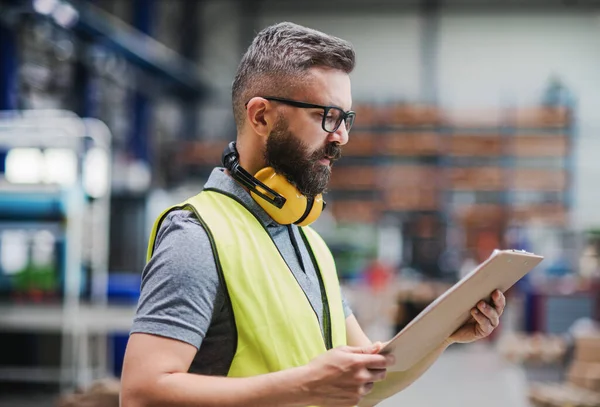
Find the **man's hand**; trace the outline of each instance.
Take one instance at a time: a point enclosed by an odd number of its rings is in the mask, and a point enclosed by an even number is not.
[[[354,347],[344,346],[335,348],[312,360],[307,366],[307,376],[308,380],[304,387],[311,404],[330,407],[344,407],[357,405],[362,398],[371,391],[374,383],[385,379],[387,367],[393,364],[395,358],[391,355],[382,355],[378,354],[383,345],[378,343],[365,347]]]
[[[467,322],[452,335],[449,340],[455,343],[469,343],[489,336],[499,324],[499,320],[504,310],[506,303],[505,297],[500,291],[496,290],[492,295],[493,305],[488,304],[484,301],[480,301],[475,308],[471,310],[472,319]]]

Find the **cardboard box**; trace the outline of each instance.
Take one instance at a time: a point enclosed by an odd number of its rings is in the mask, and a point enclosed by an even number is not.
[[[588,363],[576,360],[576,361],[572,363],[567,372],[567,378],[568,382],[576,386],[593,391],[600,392],[600,363]]]
[[[574,359],[577,361],[591,363],[600,364],[600,334],[596,335],[590,335],[580,336],[575,339],[575,348]]]
[[[356,118],[354,126],[361,127],[375,125],[379,124],[383,118],[381,108],[374,105],[366,104],[361,104],[354,107],[353,109],[356,113]]]
[[[378,182],[381,189],[391,189],[409,187],[422,187],[435,188],[438,184],[438,177],[439,173],[437,168],[433,166],[419,165],[387,165],[378,167]]]
[[[374,190],[377,185],[377,172],[375,167],[371,166],[351,166],[353,167],[338,166],[332,170],[329,186],[329,189],[334,190]]]
[[[563,107],[544,107],[540,108],[537,107],[533,108],[521,108],[517,109],[513,112],[515,120],[517,126],[525,128],[538,128],[542,127],[551,128],[562,127],[567,126],[570,122],[570,114],[569,110]]]
[[[489,191],[502,190],[506,183],[503,169],[498,167],[478,167],[472,168],[467,167],[463,168],[453,168],[449,169],[449,180],[452,188],[459,190],[474,190]]]
[[[557,191],[562,191],[567,185],[566,171],[554,170],[526,169],[518,169],[513,171],[512,172],[512,186],[517,190]]]
[[[392,211],[417,210],[421,211],[434,210],[439,206],[438,195],[436,190],[432,188],[422,187],[406,187],[408,188],[396,189],[391,189],[384,191],[384,195],[385,209]]]
[[[497,135],[490,136],[488,135],[457,135],[449,137],[448,143],[448,150],[450,155],[459,156],[500,156],[503,152],[503,148],[502,137]]]
[[[342,147],[342,157],[370,157],[376,154],[378,143],[376,143],[376,138],[380,136],[371,133],[357,132],[353,132],[350,141]]]
[[[562,135],[553,136],[545,135],[539,135],[537,136],[518,136],[514,138],[514,155],[522,157],[562,157],[567,155],[568,149],[568,141],[566,136]]]
[[[503,109],[491,108],[490,109],[480,108],[471,109],[467,108],[463,108],[459,109],[444,109],[442,112],[442,119],[444,124],[449,127],[462,128],[482,128],[489,129],[500,128],[506,121],[505,113]]]
[[[507,212],[506,208],[502,205],[486,204],[477,204],[475,205],[470,205],[458,206],[453,210],[453,215],[463,223],[465,227],[469,225],[492,225],[503,224],[506,218]]]
[[[345,222],[368,223],[376,222],[379,218],[381,212],[379,203],[374,201],[351,200],[345,201],[339,200],[331,203],[331,208],[333,215],[337,221]]]
[[[383,109],[386,123],[394,125],[415,126],[432,126],[440,124],[441,117],[439,109],[434,106],[410,104],[397,104]]]
[[[600,407],[600,394],[584,389],[579,388],[569,384],[547,383],[534,383],[529,387],[528,398],[532,405],[536,407]]]
[[[390,156],[431,156],[439,154],[440,150],[440,136],[432,132],[425,132],[421,133],[394,133],[381,136],[382,145],[381,146],[381,154]]]

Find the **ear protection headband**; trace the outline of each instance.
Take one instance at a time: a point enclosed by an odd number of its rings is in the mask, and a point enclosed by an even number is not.
[[[306,226],[318,219],[325,206],[321,193],[314,198],[308,198],[300,193],[297,188],[288,181],[283,175],[277,174],[272,167],[266,167],[257,172],[254,176],[244,169],[240,164],[235,142],[230,142],[223,152],[222,159],[222,164],[230,173],[233,178],[249,190],[253,198],[277,223],[285,225],[294,223],[299,226]]]

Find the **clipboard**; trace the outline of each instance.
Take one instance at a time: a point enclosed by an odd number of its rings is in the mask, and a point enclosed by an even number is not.
[[[503,293],[529,272],[543,260],[543,256],[518,250],[495,250],[490,257],[440,296],[418,315],[391,340],[379,353],[394,353],[396,361],[393,366],[388,367],[388,371],[406,371],[439,346],[460,327],[471,318],[470,310],[481,300],[491,302],[491,293],[497,289]]]

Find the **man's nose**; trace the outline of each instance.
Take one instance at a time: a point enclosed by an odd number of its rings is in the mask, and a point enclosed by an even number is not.
[[[340,145],[346,145],[349,139],[349,135],[348,132],[346,128],[345,122],[342,122],[338,129],[334,132],[333,133],[329,133],[328,141],[337,143]]]

